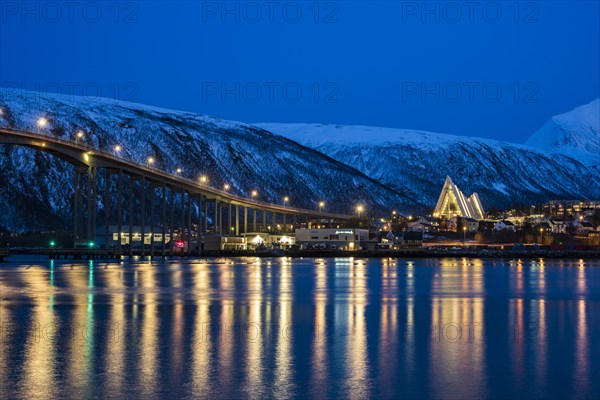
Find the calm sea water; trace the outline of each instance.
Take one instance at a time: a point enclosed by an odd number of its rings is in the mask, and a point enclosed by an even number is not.
[[[0,264],[0,397],[4,399],[167,398],[420,398],[466,399],[485,398],[600,398],[600,261],[578,260],[540,260],[416,259],[211,259],[158,262],[76,263],[11,257],[11,263]]]

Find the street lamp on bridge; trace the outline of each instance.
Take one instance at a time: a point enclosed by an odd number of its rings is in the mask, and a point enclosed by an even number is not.
[[[182,172],[182,168],[178,167],[176,170],[176,172],[177,174],[181,174]]]
[[[148,166],[151,166],[153,163],[154,165],[155,159],[151,156],[150,155],[147,159],[147,162]]]
[[[363,210],[364,212],[364,206],[362,205],[358,205],[356,208],[356,209],[359,219],[362,215]]]
[[[79,139],[80,140],[83,138],[84,134],[82,131],[78,131],[76,134],[76,143],[79,143]]]
[[[206,175],[202,175],[200,178],[200,182],[203,184],[207,184],[208,180],[208,177]]]
[[[289,197],[288,196],[284,196],[283,201],[284,206],[288,206],[287,205],[289,201]]]
[[[40,117],[37,121],[37,126],[42,129],[45,128],[48,124],[48,120],[44,117]]]
[[[258,194],[257,190],[252,190],[251,195],[252,199],[255,200],[258,195]]]
[[[325,205],[325,202],[324,201],[320,201],[319,204],[319,212],[321,212],[322,213],[324,209]]]
[[[226,183],[225,185],[224,183],[224,190],[227,191],[231,188],[230,184]]]
[[[117,144],[117,145],[114,146],[114,150],[117,154],[118,153],[122,150],[122,147],[121,146]]]

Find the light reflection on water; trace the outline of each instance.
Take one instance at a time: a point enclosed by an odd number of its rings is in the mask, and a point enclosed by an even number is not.
[[[369,259],[346,258],[326,259],[213,259],[169,262],[69,263],[39,259],[19,262],[0,264],[0,393],[2,398],[225,398],[509,398],[592,398],[600,396],[600,262],[587,260]]]

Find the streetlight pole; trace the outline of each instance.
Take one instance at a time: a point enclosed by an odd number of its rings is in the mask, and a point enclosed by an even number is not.
[[[323,213],[324,208],[325,204],[325,202],[324,201],[320,201],[319,204],[319,212],[322,213]]]
[[[465,226],[463,226],[463,245],[466,241],[466,233],[467,227]]]

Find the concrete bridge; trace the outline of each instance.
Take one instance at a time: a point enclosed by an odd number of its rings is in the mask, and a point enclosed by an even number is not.
[[[167,249],[167,237],[174,238],[174,228],[178,227],[181,233],[180,239],[185,242],[188,254],[194,249],[201,249],[201,237],[209,232],[209,217],[212,221],[212,234],[239,234],[264,230],[268,226],[282,226],[281,231],[290,231],[299,219],[321,218],[341,221],[353,218],[353,216],[299,208],[259,201],[211,187],[207,184],[119,157],[117,153],[99,150],[78,142],[55,137],[51,135],[7,128],[0,128],[0,144],[6,144],[24,146],[55,155],[73,165],[75,169],[73,203],[73,231],[75,246],[95,242],[99,221],[104,225],[104,243],[110,243],[109,225],[117,225],[117,243],[123,244],[124,226],[130,240],[129,255],[133,254],[132,238],[134,225],[140,227],[141,238],[150,233],[152,245],[156,235],[160,235],[161,254],[173,253],[174,240],[171,240]],[[98,221],[98,198],[102,199],[102,220]],[[191,235],[193,222],[199,227],[194,243]],[[127,219],[123,218],[123,200],[127,200]],[[99,187],[98,174],[103,174],[104,188]],[[116,199],[111,196],[111,185],[116,186]],[[139,208],[134,211],[133,207],[137,197]],[[151,245],[149,252],[154,255],[155,246]],[[145,246],[141,246],[141,255],[145,255]],[[179,208],[178,215],[174,215],[177,204]],[[161,232],[154,232],[156,226]],[[147,226],[150,232],[144,232]]]

